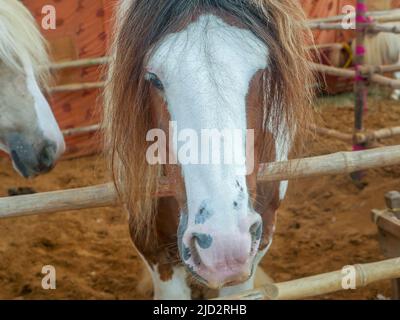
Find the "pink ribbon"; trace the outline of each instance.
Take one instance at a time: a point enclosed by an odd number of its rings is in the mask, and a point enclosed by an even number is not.
[[[361,56],[365,55],[366,51],[366,50],[365,46],[361,45],[359,46],[357,46],[355,52],[356,50],[356,55]]]
[[[356,20],[357,23],[371,23],[374,21],[373,17],[369,17],[365,15],[367,13],[368,9],[366,4],[364,3],[357,3],[356,8],[357,11]]]
[[[359,12],[367,12],[368,9],[366,4],[364,3],[357,2],[356,9]]]
[[[356,18],[356,22],[359,23],[368,23],[373,21],[370,18],[363,15],[357,15]]]
[[[361,151],[366,150],[366,147],[365,147],[361,145],[353,145],[353,151]]]

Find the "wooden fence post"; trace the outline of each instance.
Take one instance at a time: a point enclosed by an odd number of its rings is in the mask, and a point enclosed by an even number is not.
[[[381,249],[383,253],[386,257],[393,258],[400,257],[400,192],[394,191],[386,193],[385,198],[387,206],[387,210],[373,210],[373,219],[378,227],[378,236]],[[392,280],[393,298],[395,300],[400,300],[400,278]]]

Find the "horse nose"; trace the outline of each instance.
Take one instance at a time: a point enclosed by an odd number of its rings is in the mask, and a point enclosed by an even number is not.
[[[191,251],[194,261],[194,266],[193,271],[206,281],[211,288],[220,288],[231,283],[239,283],[248,279],[251,271],[251,239],[250,235],[234,233],[229,235],[223,234],[213,236],[209,235],[193,233],[192,238],[192,244]]]
[[[40,151],[38,155],[38,172],[43,173],[49,172],[54,166],[55,159],[56,153],[56,149],[53,143],[45,143],[45,145]]]
[[[233,228],[229,231],[217,230],[214,228],[208,233],[203,228],[202,232],[191,230],[184,238],[184,245],[185,251],[183,257],[190,270],[198,276],[211,288],[219,288],[244,282],[250,278],[253,268],[254,258],[257,252],[260,238],[259,234],[262,227],[261,219],[256,219],[253,217],[247,217],[239,227]]]
[[[250,226],[249,229],[250,235],[251,233],[253,243],[256,243],[260,241],[262,236],[263,226],[263,224],[261,216],[259,214],[255,214],[251,217],[247,219],[249,219],[248,224]],[[251,249],[255,250],[259,248],[258,247],[254,247]]]

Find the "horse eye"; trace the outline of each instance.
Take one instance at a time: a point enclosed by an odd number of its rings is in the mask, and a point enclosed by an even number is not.
[[[146,74],[146,79],[155,87],[161,91],[164,91],[164,86],[162,82],[155,73],[150,73],[150,72]]]

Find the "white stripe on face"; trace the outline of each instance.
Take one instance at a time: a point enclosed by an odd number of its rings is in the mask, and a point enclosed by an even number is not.
[[[266,68],[268,60],[268,49],[255,35],[248,30],[229,25],[215,15],[203,15],[181,32],[168,35],[156,49],[148,65],[149,71],[156,74],[163,83],[165,95],[171,117],[176,123],[176,130],[189,129],[193,130],[201,137],[201,129],[216,129],[220,132],[226,129],[241,130],[243,137],[242,142],[234,144],[235,154],[245,158],[246,154],[245,134],[247,129],[246,102],[251,80],[258,71]],[[189,216],[186,231],[183,235],[183,248],[190,248],[190,237],[194,235],[199,246],[203,267],[208,268],[201,276],[217,285],[236,274],[245,274],[257,250],[258,244],[251,236],[250,229],[262,220],[249,206],[249,195],[246,186],[245,165],[207,165],[183,164],[182,169],[185,183]],[[189,257],[185,262],[199,274],[194,258]],[[214,269],[216,274],[211,275]]]
[[[56,153],[56,160],[65,150],[65,143],[63,135],[61,131],[50,107],[48,103],[40,89],[36,80],[33,69],[31,65],[25,67],[27,88],[34,100],[34,105],[38,120],[38,125],[43,134],[45,138],[51,141],[55,144],[57,148]]]
[[[149,70],[159,76],[165,86],[165,95],[172,120],[177,122],[177,131],[188,128],[195,130],[201,137],[201,129],[216,129],[220,131],[227,129],[240,129],[244,134],[247,127],[246,116],[246,98],[249,88],[249,83],[257,71],[266,68],[267,64],[268,50],[263,43],[247,30],[228,25],[219,17],[212,15],[203,15],[195,22],[189,25],[185,30],[168,36],[155,51],[148,66]],[[232,166],[192,165],[183,165],[184,175],[188,197],[189,211],[197,210],[203,200],[211,197],[222,200],[218,195],[223,195],[232,198],[236,193],[235,187],[237,178],[245,186],[245,176],[237,177],[237,168],[246,173],[245,167]],[[242,143],[238,143],[234,146],[236,154],[245,157],[245,138]],[[220,203],[216,211],[228,211],[224,204]]]

